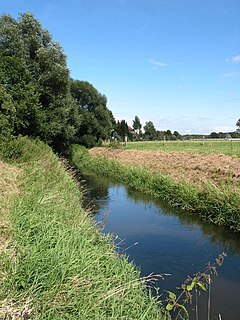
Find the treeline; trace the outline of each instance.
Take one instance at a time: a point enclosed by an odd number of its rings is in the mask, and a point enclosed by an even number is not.
[[[7,140],[19,135],[38,137],[59,152],[65,152],[72,143],[78,143],[90,147],[111,136],[115,121],[111,111],[107,107],[107,98],[99,92],[89,82],[71,79],[66,62],[66,57],[60,44],[54,41],[48,31],[42,28],[38,20],[30,13],[23,13],[18,20],[7,14],[0,17],[0,140]]]
[[[135,116],[132,127],[128,125],[128,124],[125,120],[117,121],[116,125],[115,125],[113,138],[116,140],[123,140],[126,135],[129,140],[181,140],[204,139],[223,139],[240,138],[240,131],[238,128],[236,131],[227,133],[221,132],[212,132],[208,135],[198,134],[189,134],[181,135],[178,131],[164,130],[156,130],[154,123],[151,121],[147,121],[143,127],[138,116]],[[240,121],[235,125],[240,128]]]
[[[113,139],[118,140],[123,140],[125,136],[127,136],[129,140],[178,140],[182,138],[182,135],[178,132],[177,131],[171,132],[171,130],[161,131],[156,129],[152,121],[147,121],[144,126],[142,125],[138,116],[135,116],[132,127],[127,124],[126,120],[117,121],[114,130],[112,137]]]

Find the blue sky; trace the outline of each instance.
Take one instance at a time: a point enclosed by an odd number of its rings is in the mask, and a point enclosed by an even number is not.
[[[19,13],[32,12],[44,28],[48,29],[54,40],[60,42],[67,56],[68,66],[74,79],[87,80],[108,97],[108,105],[117,120],[126,119],[131,126],[135,115],[139,116],[142,124],[151,119],[158,130],[176,130],[183,134],[190,133],[208,134],[213,131],[234,131],[236,122],[240,117],[240,0],[74,0],[33,0],[0,0],[0,14],[8,13],[17,18]]]

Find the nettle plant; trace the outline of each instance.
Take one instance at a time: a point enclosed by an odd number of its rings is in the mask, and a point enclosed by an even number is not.
[[[193,275],[193,277],[188,277],[185,281],[181,286],[177,288],[181,292],[178,296],[174,293],[170,291],[165,291],[168,295],[166,299],[166,305],[163,311],[165,318],[169,320],[172,319],[178,320],[179,319],[189,319],[189,314],[185,305],[188,304],[192,304],[193,300],[193,296],[195,295],[195,319],[199,320],[198,299],[200,295],[201,291],[208,291],[208,296],[207,307],[208,311],[207,320],[210,320],[211,304],[211,290],[212,276],[217,275],[217,266],[221,266],[223,264],[226,253],[222,252],[215,260],[212,265],[209,261],[206,265],[206,268],[204,272],[199,272]],[[219,320],[221,317],[219,314]]]

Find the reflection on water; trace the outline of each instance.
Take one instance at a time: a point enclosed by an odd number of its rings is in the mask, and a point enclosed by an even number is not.
[[[103,233],[117,234],[118,250],[125,253],[129,256],[129,260],[139,267],[143,276],[152,273],[159,274],[166,273],[172,275],[156,283],[163,290],[171,290],[176,292],[176,288],[190,275],[205,270],[205,264],[209,261],[213,262],[216,257],[223,251],[227,252],[227,256],[222,267],[218,269],[219,276],[213,278],[212,312],[212,319],[219,319],[217,314],[221,314],[223,320],[240,320],[240,236],[232,233],[228,230],[208,224],[191,215],[169,208],[160,201],[140,192],[129,189],[120,184],[112,183],[109,180],[94,176],[82,176],[86,190],[84,199],[85,205],[91,207],[96,216],[96,221],[100,223],[104,218],[106,212],[110,211]],[[203,294],[200,300],[200,306],[201,312],[200,319],[206,319],[207,297]]]

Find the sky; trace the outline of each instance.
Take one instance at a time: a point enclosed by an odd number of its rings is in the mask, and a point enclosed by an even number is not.
[[[19,13],[30,12],[39,20],[43,28],[47,28],[54,40],[61,44],[67,57],[67,63],[72,78],[90,82],[98,91],[107,96],[108,106],[117,120],[125,119],[131,126],[135,115],[139,117],[143,126],[146,121],[152,121],[157,130],[175,130],[182,133],[208,134],[212,132],[236,131],[236,123],[240,116],[240,0],[69,0],[0,0],[0,14],[8,13],[15,18],[19,18]]]

